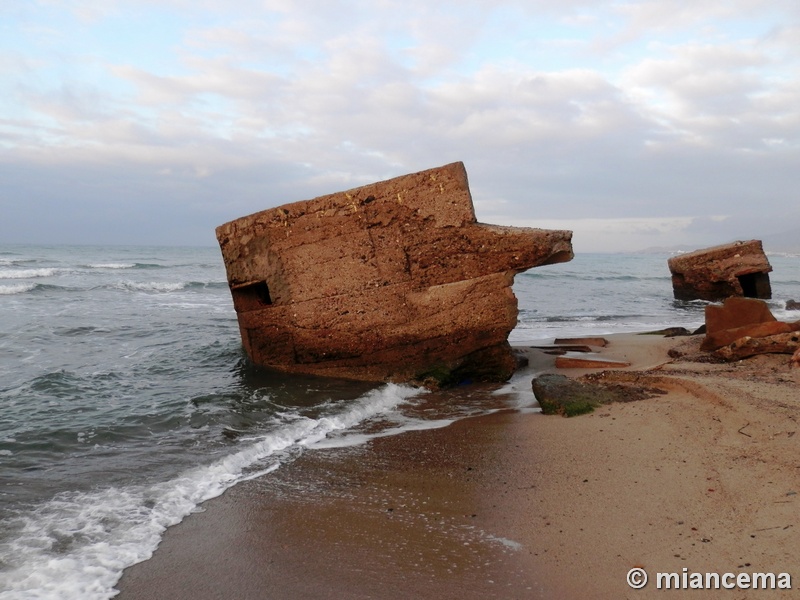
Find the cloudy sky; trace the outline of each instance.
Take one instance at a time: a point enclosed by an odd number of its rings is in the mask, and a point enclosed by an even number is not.
[[[800,228],[800,7],[798,0],[439,0],[3,0],[0,4],[0,242],[214,244],[214,226],[258,210],[460,160],[466,165],[479,221],[574,230],[576,251],[634,250],[650,246],[687,244],[699,247]]]

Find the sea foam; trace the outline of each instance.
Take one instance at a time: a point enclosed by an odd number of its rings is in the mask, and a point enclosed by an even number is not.
[[[60,272],[60,269],[54,268],[38,268],[36,269],[0,269],[0,279],[25,279],[50,277]]]
[[[210,464],[194,468],[171,480],[147,485],[135,485],[94,490],[89,492],[65,492],[25,514],[21,514],[5,526],[15,533],[0,547],[0,555],[6,557],[0,600],[64,600],[78,598],[86,600],[106,600],[117,593],[114,587],[125,568],[149,558],[157,547],[166,528],[180,522],[203,502],[219,495],[235,484],[266,474],[280,467],[288,449],[314,446],[331,433],[352,428],[369,419],[391,412],[422,391],[411,387],[390,384],[369,392],[358,399],[315,419],[298,416],[238,450]]]
[[[36,284],[18,284],[14,285],[0,285],[0,295],[11,295],[23,293],[33,290],[36,286]]]
[[[131,291],[154,292],[173,292],[182,290],[187,287],[187,283],[181,282],[159,282],[155,281],[145,282],[123,281],[117,283],[115,287],[122,289]]]
[[[88,265],[89,268],[100,269],[131,269],[136,267],[136,264],[132,263],[94,263]]]

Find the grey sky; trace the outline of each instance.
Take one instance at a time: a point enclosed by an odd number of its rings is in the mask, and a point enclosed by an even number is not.
[[[700,246],[800,229],[797,183],[800,158],[800,4],[779,0],[568,2],[423,2],[418,0],[369,2],[254,1],[10,0],[0,10],[0,242],[214,244],[214,226],[254,211],[460,160],[466,163],[479,221],[574,230],[576,251],[614,251],[675,244]]]

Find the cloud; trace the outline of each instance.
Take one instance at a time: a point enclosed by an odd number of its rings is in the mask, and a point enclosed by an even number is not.
[[[573,246],[576,252],[603,252],[636,251],[657,246],[670,247],[691,243],[692,237],[686,234],[695,226],[696,218],[692,217],[603,218],[583,218],[577,217],[556,219],[526,219],[509,221],[502,224],[548,229],[569,230],[573,232]],[[724,217],[712,217],[713,222],[724,220]],[[616,239],[618,243],[608,244],[610,239]],[[504,220],[498,216],[496,220]]]
[[[479,217],[504,222],[575,222],[596,248],[629,247],[652,238],[723,235],[744,224],[797,219],[796,168],[800,154],[800,88],[798,81],[798,11],[791,3],[750,0],[701,2],[493,2],[474,0],[462,3],[396,2],[241,2],[167,0],[137,3],[121,0],[98,3],[53,0],[45,7],[59,9],[59,21],[31,5],[15,13],[21,27],[60,25],[60,47],[37,37],[0,42],[0,115],[0,166],[19,175],[0,185],[0,209],[34,196],[53,210],[55,200],[45,202],[48,181],[70,182],[70,202],[60,204],[80,228],[86,206],[121,206],[125,209],[96,211],[114,228],[114,214],[146,213],[158,201],[164,215],[196,215],[195,232],[241,214],[458,160],[466,162]],[[137,28],[117,46],[113,35],[126,19]],[[65,197],[62,187],[52,186],[53,198]],[[127,189],[124,201],[117,192],[121,180]],[[137,36],[148,43],[135,51]]]

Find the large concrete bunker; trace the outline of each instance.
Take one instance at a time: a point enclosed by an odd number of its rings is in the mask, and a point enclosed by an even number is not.
[[[219,226],[217,232],[245,350],[255,364],[286,371],[374,381],[410,381],[452,383],[459,379],[504,380],[517,366],[506,337],[516,324],[517,302],[510,288],[515,274],[535,266],[568,261],[572,259],[571,232],[477,224],[463,163],[452,164],[341,192],[262,211]]]

